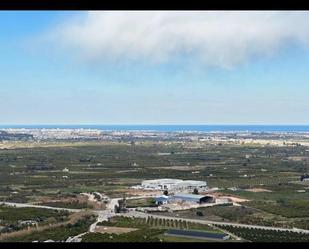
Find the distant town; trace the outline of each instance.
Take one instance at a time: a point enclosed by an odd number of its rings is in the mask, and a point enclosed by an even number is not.
[[[232,132],[228,131],[224,132],[199,132],[195,131],[171,132],[147,131],[106,131],[95,129],[48,129],[44,128],[40,129],[12,128],[8,128],[4,129],[0,129],[0,140],[3,144],[6,141],[44,141],[53,140],[92,141],[90,140],[97,141],[141,141],[145,140],[158,141],[167,141],[192,142],[208,142],[219,143],[221,142],[234,144],[254,143],[267,145],[276,145],[280,146],[291,145],[309,145],[309,132],[251,132],[247,131],[239,132]]]

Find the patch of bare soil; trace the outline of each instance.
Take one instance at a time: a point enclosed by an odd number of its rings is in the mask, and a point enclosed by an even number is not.
[[[307,158],[309,157],[297,156],[291,156],[287,158],[290,160],[297,161],[301,161],[309,159]]]
[[[133,228],[117,227],[101,226],[96,226],[95,232],[101,233],[116,234],[121,234],[126,233],[137,230],[139,229]]]
[[[152,169],[163,169],[172,170],[187,171],[191,171],[203,169],[207,166],[163,166],[161,167],[149,167]]]
[[[246,191],[253,192],[257,192],[255,193],[262,192],[271,192],[273,191],[261,188],[252,188],[250,189],[246,189]]]
[[[213,196],[222,198],[226,198],[235,203],[241,202],[245,202],[250,200],[246,199],[230,195],[226,195],[218,192],[215,192],[210,194],[214,195]]]
[[[132,172],[136,172],[139,170],[137,169],[132,169],[130,170],[122,170],[115,172],[118,173],[125,173]]]
[[[78,195],[75,197],[38,197],[34,203],[33,201],[33,204],[51,206],[57,206],[57,204],[65,207],[71,208],[71,205],[73,209],[74,208],[91,207],[95,209],[100,209],[105,208],[105,204],[103,203],[99,203],[95,201],[89,200],[87,196],[83,195]]]

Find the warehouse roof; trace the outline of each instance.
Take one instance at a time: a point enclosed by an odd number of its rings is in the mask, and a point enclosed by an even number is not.
[[[196,202],[200,203],[202,202],[206,202],[213,201],[214,199],[214,197],[210,195],[201,195],[189,194],[179,193],[172,196],[173,199],[179,199],[185,201]]]
[[[156,196],[155,199],[157,201],[165,201],[169,199],[169,196],[163,195],[161,196]]]
[[[171,179],[165,178],[164,179],[160,179],[148,180],[141,181],[144,183],[155,183],[168,184],[172,184],[181,182],[184,180],[176,179]]]
[[[200,199],[207,196],[203,195],[192,194],[180,193],[175,193],[177,194],[173,195],[173,197],[180,198],[187,198]]]

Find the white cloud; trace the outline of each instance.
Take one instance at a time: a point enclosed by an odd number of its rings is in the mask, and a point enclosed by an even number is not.
[[[66,49],[70,49],[81,58],[88,61],[115,60],[145,60],[151,62],[162,62],[172,60],[176,55],[186,54],[202,60],[206,64],[230,68],[244,62],[255,56],[268,56],[274,54],[290,42],[305,46],[309,44],[309,12],[256,12],[248,11],[232,12],[174,11],[170,12],[142,11],[131,12],[107,11],[94,11],[83,14],[80,18],[68,20],[48,32],[44,39]]]

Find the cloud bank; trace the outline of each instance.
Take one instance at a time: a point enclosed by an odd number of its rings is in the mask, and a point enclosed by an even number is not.
[[[87,61],[131,60],[136,61],[145,61],[157,63],[167,62],[181,56],[191,56],[208,65],[229,68],[239,65],[255,57],[272,55],[291,43],[302,46],[309,46],[309,12],[225,12],[221,11],[215,12],[171,11],[173,12],[139,11],[124,12],[118,11],[94,11],[90,11],[77,18],[67,20],[51,30],[44,35],[44,40],[50,42],[58,47],[71,50],[77,56]]]

